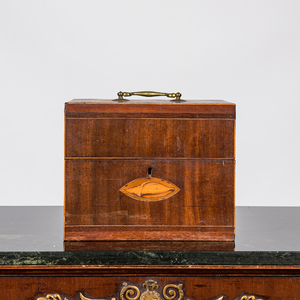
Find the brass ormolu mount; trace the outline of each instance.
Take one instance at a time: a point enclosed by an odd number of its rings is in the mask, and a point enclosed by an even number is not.
[[[119,300],[191,300],[185,297],[183,288],[183,284],[166,284],[160,292],[154,291],[159,289],[158,282],[152,279],[148,279],[142,284],[142,288],[147,290],[142,292],[140,288],[134,285],[132,285],[126,282],[123,282],[122,287],[119,293],[118,297],[110,297],[109,299],[93,298],[89,298],[79,293],[80,300],[116,300],[116,298]],[[37,298],[36,300],[71,300],[71,298],[62,297],[58,294],[49,294],[46,296]],[[256,295],[247,294],[243,293],[233,300],[264,300]],[[210,300],[224,300],[228,297],[224,295],[220,295]]]

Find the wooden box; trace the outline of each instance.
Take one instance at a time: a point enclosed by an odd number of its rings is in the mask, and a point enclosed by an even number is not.
[[[102,245],[99,249],[110,250],[131,244],[134,250],[146,245],[151,245],[149,250],[159,250],[166,242],[177,243],[177,249],[199,249],[199,242],[205,248],[206,243],[234,242],[234,213],[235,209],[234,196],[235,164],[235,104],[222,101],[193,101],[179,102],[167,100],[158,100],[148,101],[143,99],[130,101],[94,100],[74,100],[65,104],[65,212],[64,235],[65,245],[82,245],[88,241],[91,248],[81,247],[92,250],[94,243]]]

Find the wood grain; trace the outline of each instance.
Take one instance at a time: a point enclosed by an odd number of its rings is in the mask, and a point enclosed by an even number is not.
[[[66,225],[186,225],[199,226],[203,225],[210,226],[233,226],[234,218],[234,160],[225,160],[221,161],[203,160],[194,161],[184,160],[178,161],[156,160],[65,160],[66,175],[65,179],[66,189],[66,201],[65,205]],[[152,170],[153,176],[167,180],[180,188],[180,192],[172,197],[162,201],[150,202],[134,200],[119,191],[125,184],[137,178],[147,177],[147,171],[150,166]]]
[[[131,112],[133,113],[123,112],[81,112],[75,111],[77,112],[72,112],[66,111],[65,115],[67,119],[68,118],[92,118],[90,119],[97,118],[108,118],[125,119],[129,119],[136,118],[134,119],[147,118],[182,118],[205,119],[235,119],[235,112],[230,112],[220,113],[214,112],[210,113],[198,112],[197,113],[193,112],[163,112],[145,113]]]
[[[19,266],[18,268],[8,268],[0,270],[0,282],[1,300],[17,300],[21,299],[34,300],[38,297],[56,293],[71,299],[79,299],[79,292],[91,298],[111,299],[113,295],[118,298],[123,281],[136,286],[143,291],[142,283],[149,279],[157,280],[159,287],[158,292],[162,293],[162,287],[168,284],[183,284],[185,299],[200,300],[214,299],[220,295],[226,295],[228,300],[232,300],[244,293],[252,295],[257,295],[263,299],[274,299],[278,300],[295,299],[300,299],[300,270],[289,267],[274,267],[236,266],[229,268],[225,266],[185,267],[178,266],[174,267],[154,266],[147,267],[135,266],[128,267],[118,266],[107,268],[99,266],[89,267],[79,266],[75,267],[61,266],[50,267],[44,266],[31,269]]]
[[[161,226],[161,230],[155,230],[151,225],[143,228],[145,230],[136,230],[136,228],[131,226],[124,226],[127,230],[119,230],[119,227],[115,226],[114,225],[113,230],[106,230],[105,226],[100,226],[83,227],[65,226],[65,240],[70,241],[114,241],[117,246],[117,242],[132,241],[149,241],[154,243],[162,241],[169,242],[179,241],[182,242],[194,242],[201,241],[218,242],[216,241],[230,242],[234,241],[234,227],[222,228],[221,226],[209,227],[205,226],[196,228],[199,230],[193,230],[193,228],[188,227],[178,231],[173,227],[167,227]],[[191,250],[188,244],[184,250]]]
[[[97,240],[95,232],[99,231],[98,239],[104,240],[103,228],[92,228],[93,234],[88,234],[89,228],[84,226],[91,226],[100,225],[105,227],[107,238],[112,234],[111,238],[121,240],[122,232],[120,225],[124,226],[125,230],[133,232],[122,235],[124,240],[130,238],[138,240],[143,238],[147,240],[151,239],[158,240],[157,233],[151,232],[147,235],[144,231],[170,231],[163,236],[168,239],[187,240],[192,233],[191,240],[202,238],[206,240],[234,240],[234,160],[225,160],[221,161],[203,160],[194,161],[184,160],[179,161],[155,160],[66,160],[66,175],[65,179],[66,189],[65,216],[65,239],[76,240],[76,233],[79,241],[86,235],[86,239]],[[173,183],[180,188],[180,192],[166,200],[150,202],[132,199],[118,190],[126,184],[136,178],[146,177],[149,166],[153,171],[153,175]],[[115,226],[115,233],[106,232]],[[142,233],[138,233],[140,226],[145,226]],[[73,225],[75,234],[70,234]],[[185,233],[180,231],[180,226],[189,226],[181,228]],[[225,225],[226,231],[221,231]]]
[[[105,100],[87,100],[66,102],[65,111],[65,226],[64,237],[66,241],[120,241],[170,241],[174,242],[187,241],[198,243],[199,241],[234,242],[234,195],[235,143],[235,105],[222,101],[190,101],[178,104],[167,101],[133,101],[121,103]],[[169,182],[179,188],[179,192],[164,200],[155,198],[151,203],[144,196],[142,202],[139,196],[131,198],[120,192],[121,188],[134,180],[148,177],[148,169],[152,170],[151,176]]]
[[[235,124],[235,120],[212,119],[136,119],[66,119],[65,154],[67,158],[78,157],[115,157],[124,158],[128,157],[145,158],[234,158],[234,146]]]
[[[200,114],[235,114],[235,104],[223,101],[189,101],[182,103],[173,103],[169,101],[153,100],[151,103],[147,101],[133,101],[120,103],[109,100],[97,100],[93,101],[84,100],[80,101],[72,101],[65,104],[65,113],[77,112],[86,113],[84,112],[93,113],[153,113],[151,114],[160,113],[176,114],[178,113],[183,114],[187,113]]]
[[[64,242],[64,250],[67,251],[188,251],[232,251],[236,248],[234,242],[219,242],[191,241],[187,242],[165,241],[146,241],[106,241],[101,242],[99,241],[95,242],[91,241],[90,242],[84,241],[70,241]]]

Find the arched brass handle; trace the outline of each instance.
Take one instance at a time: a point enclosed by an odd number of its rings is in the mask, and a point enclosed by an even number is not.
[[[172,98],[176,98],[170,101],[179,102],[186,101],[179,98],[182,96],[181,93],[177,92],[178,93],[166,93],[149,91],[133,92],[124,92],[120,91],[117,95],[118,95],[118,99],[115,100],[120,102],[125,101],[129,101],[125,99],[122,97],[127,97],[135,95],[149,97],[160,96],[164,96]]]

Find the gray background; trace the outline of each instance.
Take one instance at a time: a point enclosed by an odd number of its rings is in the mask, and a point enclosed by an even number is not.
[[[63,117],[64,103],[74,98],[115,98],[118,91],[154,90],[172,92],[180,91],[185,99],[223,99],[237,104],[236,169],[236,204],[240,206],[299,206],[300,194],[300,157],[300,123],[299,119],[300,105],[300,1],[250,0],[205,1],[180,0],[154,0],[136,1],[112,0],[108,1],[44,0],[0,0],[0,142],[1,165],[0,170],[0,205],[48,205],[63,205]]]

